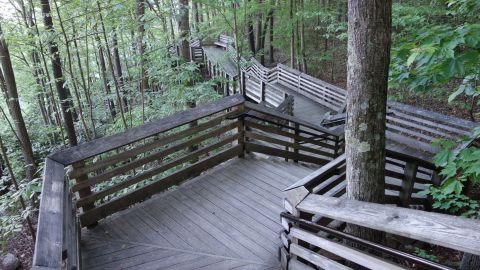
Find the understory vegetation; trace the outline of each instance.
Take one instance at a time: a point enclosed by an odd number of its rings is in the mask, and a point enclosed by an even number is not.
[[[205,44],[211,43],[222,33],[232,36],[237,32],[237,46],[243,56],[253,56],[268,68],[282,62],[311,75],[345,88],[347,77],[347,1],[317,0],[188,0],[190,11],[190,37],[182,37],[178,26],[182,11],[179,0],[84,0],[0,0],[0,27],[0,188],[0,251],[15,250],[15,235],[28,235],[31,253],[40,195],[43,160],[52,152],[126,130],[199,104],[215,100],[221,97],[215,90],[218,81],[205,79],[199,66],[170,53],[181,41],[199,39]],[[393,6],[393,25],[388,98],[474,121],[480,120],[480,0],[395,0]],[[479,216],[480,150],[475,144],[460,151],[453,149],[459,142],[439,141],[436,145],[443,149],[434,160],[445,180],[442,186],[430,188],[423,193],[435,199],[434,208],[451,214],[475,217]],[[464,138],[464,142],[480,137],[480,129],[472,137]],[[435,258],[422,250],[417,250],[421,256]],[[106,184],[115,185],[115,178]]]

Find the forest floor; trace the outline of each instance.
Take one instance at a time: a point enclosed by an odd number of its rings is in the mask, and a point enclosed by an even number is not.
[[[24,270],[31,269],[33,259],[34,247],[34,242],[29,232],[28,231],[27,226],[23,226],[22,231],[14,233],[5,240],[5,245],[1,251],[5,253],[10,253],[14,255],[19,259],[20,263],[20,270]],[[36,227],[36,221],[35,219],[34,227]]]

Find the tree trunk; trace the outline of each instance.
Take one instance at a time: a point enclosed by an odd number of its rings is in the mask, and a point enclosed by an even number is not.
[[[269,21],[269,61],[270,63],[274,63],[274,48],[273,44],[274,38],[274,15],[272,14]]]
[[[114,29],[113,34],[112,40],[113,50],[113,62],[116,74],[119,89],[123,96],[122,97],[121,102],[122,100],[122,107],[123,112],[128,112],[129,110],[127,98],[124,95],[125,95],[124,90],[124,79],[121,62],[120,53],[119,55],[118,41],[116,29]]]
[[[97,35],[95,35],[95,38],[98,45],[98,63],[101,77],[103,84],[104,90],[107,96],[106,100],[112,120],[115,121],[116,115],[115,105],[113,100],[110,99],[111,90],[110,85],[107,78],[107,73],[104,55],[103,51],[104,51],[103,47],[101,44],[100,37]]]
[[[255,50],[256,54],[258,54],[262,48],[262,37],[263,29],[262,25],[263,19],[263,15],[261,11],[257,11],[256,18],[256,25],[255,44]],[[258,5],[261,6],[263,5],[263,0],[258,0]]]
[[[253,24],[250,15],[248,15],[247,26],[247,33],[249,48],[251,52],[255,55],[256,54],[255,45],[255,36]],[[244,4],[246,4],[248,8],[248,4],[250,3],[250,0],[249,0]]]
[[[302,67],[301,68],[302,72],[307,73],[308,73],[307,66],[306,58],[305,45],[305,25],[304,18],[305,14],[303,14],[304,10],[304,0],[299,0],[300,2],[300,8],[302,12],[300,26],[300,49],[301,63]]]
[[[269,25],[272,21],[273,14],[274,10],[273,9],[274,1],[271,1],[270,4],[270,8],[268,13],[264,22],[263,28],[261,34],[259,50],[262,52],[260,57],[260,61],[262,65],[265,65],[265,47],[266,43],[267,29]]]
[[[295,49],[296,45],[295,38],[294,16],[294,1],[297,1],[295,0],[290,0],[289,15],[290,20],[292,29],[291,27],[290,44],[290,63],[292,68],[295,68],[296,66],[296,54]]]
[[[122,122],[125,130],[129,129],[128,128],[124,113],[123,100],[120,93],[121,86],[120,82],[117,78],[114,70],[114,66],[112,58],[110,53],[110,49],[106,33],[105,24],[104,26],[102,11],[99,1],[95,2],[97,3],[98,13],[100,18],[100,22],[102,30],[102,32],[105,44],[106,52],[110,70],[114,83],[117,100]],[[116,46],[116,39],[114,39],[114,46]],[[117,49],[117,53],[118,55],[118,51]]]
[[[64,38],[67,57],[68,68],[70,75],[71,81],[74,91],[74,95],[78,104],[78,110],[81,122],[84,128],[85,135],[88,141],[89,139],[90,141],[90,136],[88,128],[85,119],[83,111],[83,106],[81,100],[80,94],[79,93],[74,75],[73,67],[69,42],[60,14],[59,8],[56,0],[53,0],[59,21],[60,28]]]
[[[185,61],[190,61],[190,53],[189,36],[190,32],[189,25],[189,11],[188,6],[189,8],[188,0],[181,0],[179,1],[180,7],[180,18],[178,22],[179,35],[180,41],[180,45],[179,56]]]
[[[371,0],[363,1],[349,0],[348,23],[348,79],[347,118],[345,138],[346,142],[347,190],[347,196],[356,200],[379,203],[384,202],[385,162],[385,130],[388,72],[390,57],[391,23],[392,1],[388,0],[381,1]],[[382,240],[382,234],[376,233],[372,230],[349,226],[348,230],[358,236],[369,240],[378,241]]]
[[[26,178],[30,181],[35,178],[36,166],[34,158],[33,151],[29,135],[25,123],[21,110],[15,78],[13,67],[11,61],[8,45],[3,37],[3,32],[0,24],[0,73],[2,74],[0,82],[5,90],[9,110],[15,126],[15,128],[21,147],[25,165],[25,172]]]
[[[144,94],[148,86],[148,78],[146,73],[144,56],[145,46],[143,39],[144,39],[145,28],[144,24],[145,4],[145,0],[137,0],[136,4],[137,28],[137,52],[140,59],[139,61],[140,73],[140,86],[142,105],[142,122],[145,123],[145,99]]]
[[[60,57],[57,44],[53,39],[49,39],[48,44],[50,55],[52,63],[52,68],[55,81],[55,84],[60,101],[65,127],[67,134],[68,139],[70,146],[75,146],[78,144],[73,120],[73,105],[71,101],[71,94],[65,83]],[[40,0],[43,16],[45,28],[49,32],[51,36],[55,35],[51,13],[50,5],[48,0]]]

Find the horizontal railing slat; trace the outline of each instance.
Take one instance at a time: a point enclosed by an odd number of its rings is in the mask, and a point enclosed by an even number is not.
[[[87,226],[107,216],[126,208],[131,205],[156,194],[175,184],[177,184],[205,170],[221,163],[241,154],[243,150],[242,145],[236,145],[236,146],[218,153],[208,158],[188,166],[172,174],[131,192],[116,198],[115,199],[97,207],[80,215],[80,221],[83,226]]]
[[[197,158],[201,155],[205,154],[218,148],[239,139],[237,134],[228,137],[218,142],[208,146],[202,148],[183,156],[177,158],[169,162],[162,164],[159,166],[125,180],[113,186],[107,188],[101,191],[95,193],[91,195],[80,199],[77,203],[77,207],[79,207],[96,201],[109,195],[119,191],[140,182],[141,181],[150,178],[176,166]]]

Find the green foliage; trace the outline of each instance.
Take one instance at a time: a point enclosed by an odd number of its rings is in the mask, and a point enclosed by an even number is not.
[[[455,214],[460,214],[467,217],[478,216],[480,207],[479,202],[470,198],[464,194],[466,184],[469,182],[475,185],[480,185],[480,149],[475,147],[470,147],[456,151],[454,148],[458,142],[440,140],[435,144],[442,149],[435,157],[434,161],[436,165],[442,168],[440,173],[445,179],[440,188],[432,186],[421,194],[431,195],[434,200],[433,207],[439,209],[448,211]],[[479,129],[477,129],[475,138],[478,138]]]
[[[419,257],[424,258],[431,261],[438,262],[439,262],[438,257],[434,256],[436,255],[429,254],[426,250],[416,247],[415,246],[414,254]]]

